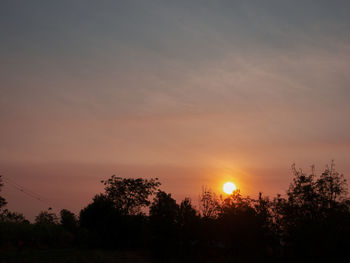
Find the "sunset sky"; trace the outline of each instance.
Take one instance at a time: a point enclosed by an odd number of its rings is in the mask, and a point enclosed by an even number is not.
[[[309,172],[309,166],[315,163],[318,173],[334,158],[338,170],[350,180],[350,1],[231,0],[121,1],[64,1],[27,1],[5,0],[0,2],[0,174],[43,197],[45,204],[28,196],[6,184],[1,194],[7,199],[10,210],[24,213],[30,219],[50,205],[58,210],[66,208],[77,212],[90,201],[93,195],[103,190],[100,180],[115,174],[124,177],[159,177],[163,188],[179,200],[189,195],[196,205],[203,184],[219,192],[224,181],[232,180],[244,194],[256,196],[259,190],[270,196],[285,192],[292,178],[290,166],[294,163]]]

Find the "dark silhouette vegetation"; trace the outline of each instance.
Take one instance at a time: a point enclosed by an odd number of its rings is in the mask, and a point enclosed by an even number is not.
[[[203,187],[198,209],[194,206],[188,197],[179,203],[170,194],[162,191],[158,179],[122,178],[114,176],[102,182],[105,187],[105,192],[95,196],[90,203],[77,215],[65,209],[61,210],[59,217],[50,210],[42,211],[35,219],[35,223],[31,223],[20,214],[5,210],[6,200],[0,196],[0,246],[2,251],[9,249],[62,249],[66,248],[83,249],[101,249],[111,251],[147,251],[151,258],[163,262],[175,261],[216,262],[348,262],[350,247],[350,201],[347,195],[346,179],[336,171],[333,161],[318,177],[313,170],[308,174],[292,166],[293,180],[284,196],[278,195],[271,199],[260,193],[257,199],[242,196],[239,190],[228,196],[217,195],[207,188]]]

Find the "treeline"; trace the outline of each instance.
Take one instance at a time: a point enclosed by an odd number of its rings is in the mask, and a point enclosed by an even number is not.
[[[257,199],[242,196],[238,190],[227,196],[219,196],[207,188],[203,188],[198,209],[194,207],[188,197],[178,204],[170,194],[160,190],[160,182],[156,179],[141,179],[122,178],[114,176],[103,182],[106,191],[94,197],[91,203],[80,211],[79,216],[65,209],[61,211],[59,217],[49,210],[39,213],[33,225],[20,214],[10,212],[4,208],[6,202],[4,198],[0,198],[0,203],[2,207],[0,219],[0,247],[4,249],[9,248],[21,249],[32,248],[69,248],[138,249],[146,249],[155,257],[166,261],[172,258],[203,261],[270,261],[293,260],[317,261],[330,260],[340,262],[348,257],[350,249],[350,201],[347,196],[346,179],[335,170],[334,162],[317,176],[312,168],[311,174],[307,174],[293,166],[293,180],[284,196],[278,195],[272,199],[264,196],[260,193]]]

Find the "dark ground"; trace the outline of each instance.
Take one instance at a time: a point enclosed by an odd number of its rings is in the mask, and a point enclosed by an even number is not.
[[[47,250],[26,250],[20,251],[14,250],[0,251],[0,263],[41,263],[39,262],[51,263],[100,263],[104,262],[109,263],[116,262],[127,263],[131,262],[140,263],[145,263],[152,262],[147,252],[143,251],[131,251],[133,252],[126,251],[92,250],[64,249],[56,250],[51,249]]]

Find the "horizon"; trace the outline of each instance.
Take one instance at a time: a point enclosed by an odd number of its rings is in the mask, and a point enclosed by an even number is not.
[[[164,191],[170,193],[175,200],[179,203],[186,198],[190,198],[195,208],[198,208],[200,196],[203,187],[206,187],[218,195],[226,195],[222,189],[224,184],[229,181],[233,182],[237,185],[237,189],[245,197],[257,198],[261,192],[265,197],[272,199],[278,195],[285,196],[293,177],[291,166],[288,172],[290,176],[284,176],[285,184],[281,186],[281,180],[275,178],[256,191],[250,187],[251,182],[245,178],[240,180],[237,172],[235,177],[227,173],[219,173],[213,169],[207,169],[208,176],[203,173],[195,174],[190,170],[183,167],[171,167],[174,169],[169,169],[169,167],[162,167],[167,171],[175,170],[172,178],[152,176],[157,167],[147,166],[135,170],[129,167],[122,167],[120,170],[125,172],[126,177],[121,174],[115,173],[108,175],[101,173],[96,177],[96,172],[104,169],[90,170],[93,166],[91,164],[90,168],[84,167],[85,171],[82,169],[78,175],[71,176],[68,174],[62,174],[62,170],[56,171],[55,178],[47,178],[47,166],[44,170],[42,165],[35,168],[38,172],[31,176],[27,177],[25,181],[20,183],[18,181],[21,177],[20,173],[15,172],[11,178],[2,173],[4,185],[2,191],[8,203],[6,207],[11,211],[22,213],[29,220],[33,223],[36,216],[42,211],[51,210],[58,216],[60,210],[67,209],[78,215],[82,209],[92,202],[92,198],[96,195],[104,192],[104,187],[100,180],[106,180],[113,174],[123,178],[158,178],[161,184],[159,188]],[[318,176],[331,162],[322,167],[315,166],[314,172]],[[302,170],[307,174],[311,174],[311,165],[306,169]],[[274,185],[280,191],[273,192],[270,185]],[[176,175],[182,175],[182,182],[176,182],[179,178]],[[137,176],[141,171],[145,172],[145,176]],[[18,172],[26,169],[23,167],[17,167]],[[215,178],[215,174],[221,174],[219,179]],[[171,191],[175,188],[180,189],[180,191]],[[336,164],[336,170],[342,175]],[[186,180],[187,175],[193,176]],[[86,174],[86,170],[90,171],[89,175]],[[53,184],[57,188],[50,188]],[[296,166],[298,170],[303,168]],[[193,181],[198,182],[197,186]],[[193,192],[194,188],[198,192]]]

